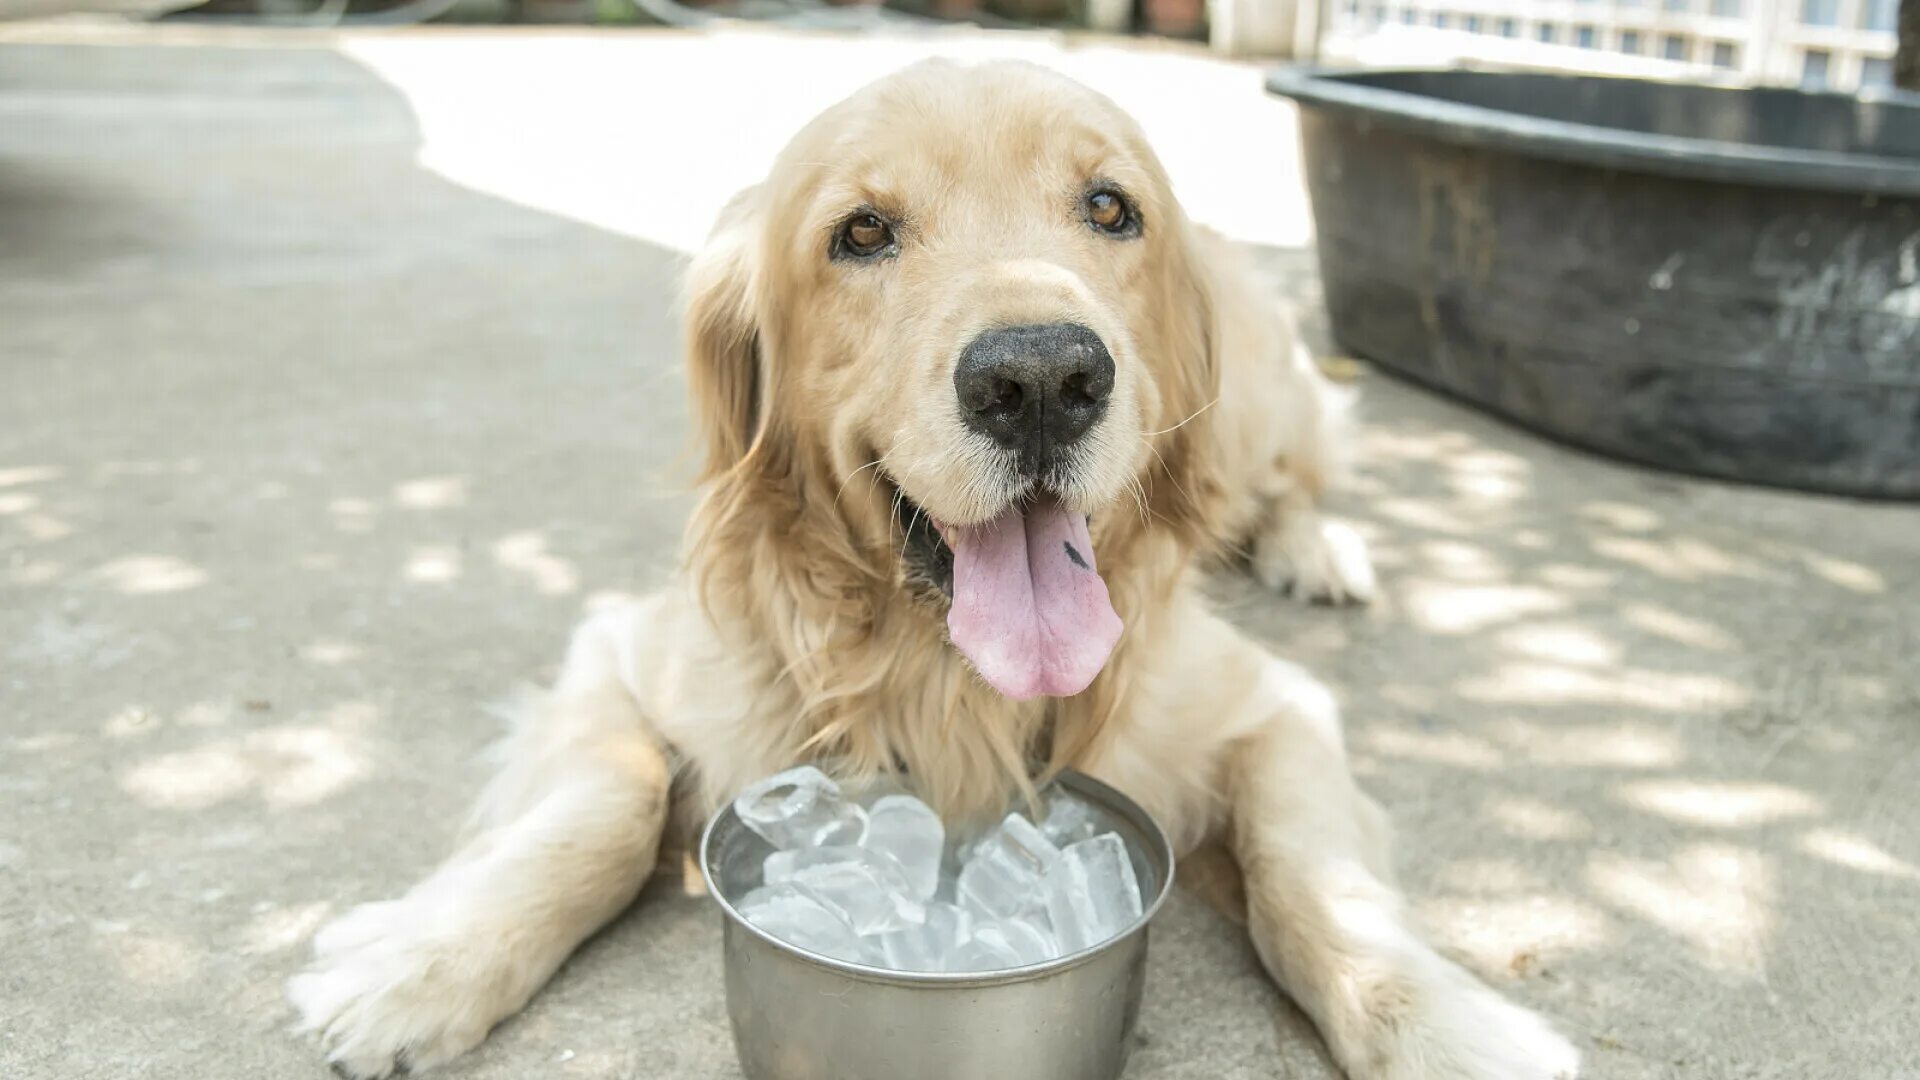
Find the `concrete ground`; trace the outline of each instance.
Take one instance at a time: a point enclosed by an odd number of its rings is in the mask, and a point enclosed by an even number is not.
[[[683,253],[793,124],[848,87],[925,51],[1030,54],[1110,88],[1147,121],[1196,214],[1259,246],[1296,296],[1314,301],[1310,240],[1285,107],[1260,96],[1256,72],[1183,53],[1085,48],[1044,36],[877,41],[557,32],[418,32],[339,38],[56,27],[0,29],[0,1077],[322,1078],[315,1048],[288,1036],[280,988],[329,914],[403,889],[445,850],[496,726],[480,706],[550,672],[569,626],[590,607],[656,582],[669,570],[681,517],[685,423],[671,300]],[[1324,673],[1346,698],[1356,767],[1398,820],[1403,884],[1436,941],[1491,982],[1554,1017],[1586,1050],[1590,1077],[1881,1078],[1920,1076],[1920,510],[1746,490],[1636,471],[1560,449],[1382,378],[1367,380],[1361,475],[1342,508],[1372,537],[1388,595],[1372,611],[1309,611],[1224,579],[1219,598],[1245,626]],[[669,874],[450,1077],[735,1077],[719,978],[717,916]],[[1185,891],[1158,922],[1135,1080],[1334,1076],[1310,1028],[1266,982],[1233,923]]]

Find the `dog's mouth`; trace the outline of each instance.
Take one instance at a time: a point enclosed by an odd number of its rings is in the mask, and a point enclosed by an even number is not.
[[[950,602],[953,595],[954,552],[946,543],[934,519],[895,484],[893,504],[897,526],[902,530],[902,540],[899,548],[906,578],[910,586],[938,594]]]
[[[1123,628],[1097,569],[1087,516],[1067,508],[1049,491],[1021,498],[987,521],[963,526],[939,522],[896,487],[895,510],[904,533],[903,558],[909,580],[936,589],[950,601],[947,622],[950,639],[988,683],[1011,700],[1071,696],[1084,690],[1104,666]]]

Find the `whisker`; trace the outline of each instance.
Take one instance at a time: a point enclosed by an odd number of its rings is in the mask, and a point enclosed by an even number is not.
[[[1128,476],[1127,491],[1132,497],[1143,525],[1149,525],[1151,521],[1147,506],[1144,488],[1137,476]]]
[[[903,538],[899,558],[904,561],[905,557],[905,550],[910,540],[912,531],[924,511],[916,505],[914,511],[903,531]]]
[[[841,497],[849,483],[862,472],[880,465],[885,459],[885,455],[854,470],[844,478],[836,493],[834,504],[837,507]]]
[[[1195,500],[1184,489],[1179,483],[1177,478],[1167,465],[1157,449],[1152,443],[1148,441],[1147,446],[1159,462],[1162,470],[1168,477],[1182,497],[1190,504],[1195,504]]]
[[[1141,433],[1143,438],[1150,438],[1160,435],[1169,433],[1182,427],[1208,410],[1218,403],[1219,395],[1215,397],[1186,418],[1172,426],[1158,431]]]

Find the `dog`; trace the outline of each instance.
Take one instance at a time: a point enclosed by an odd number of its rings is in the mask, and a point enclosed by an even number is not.
[[[1436,953],[1410,929],[1391,875],[1387,818],[1351,777],[1334,697],[1304,669],[1271,655],[1207,609],[1194,584],[1198,566],[1238,552],[1262,579],[1317,599],[1365,601],[1375,588],[1363,544],[1318,510],[1342,448],[1343,395],[1323,378],[1243,253],[1186,218],[1137,124],[1105,97],[1039,66],[926,62],[885,78],[825,112],[794,137],[763,182],[732,200],[688,274],[686,371],[706,460],[681,572],[663,593],[592,618],[575,633],[556,684],[515,726],[455,855],[400,899],[357,907],[316,934],[314,965],[289,983],[290,1000],[338,1070],[358,1078],[432,1067],[462,1054],[524,1005],[581,942],[629,905],[654,868],[665,836],[703,818],[749,782],[806,759],[854,776],[901,771],[947,816],[985,815],[1031,787],[1030,762],[1080,769],[1131,795],[1162,824],[1180,851],[1221,840],[1244,875],[1249,933],[1263,965],[1316,1024],[1333,1056],[1354,1080],[1547,1080],[1576,1073],[1575,1051],[1547,1025]]]

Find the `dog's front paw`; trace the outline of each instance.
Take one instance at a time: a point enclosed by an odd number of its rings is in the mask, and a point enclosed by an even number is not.
[[[1369,1018],[1369,1031],[1348,1069],[1357,1080],[1575,1080],[1579,1074],[1579,1056],[1574,1047],[1535,1013],[1508,1001],[1462,969],[1431,953],[1418,964],[1420,975],[1397,983],[1392,991],[1379,996]]]
[[[1252,568],[1257,578],[1270,588],[1283,589],[1308,602],[1341,604],[1372,602],[1377,592],[1377,583],[1365,540],[1353,529],[1343,523],[1319,520],[1282,521],[1273,533],[1259,538],[1252,553]]]
[[[376,1080],[399,1071],[419,1071],[449,1061],[478,1044],[496,1022],[512,1010],[499,1001],[503,987],[488,959],[490,942],[450,932],[459,920],[443,920],[416,900],[401,900],[359,906],[323,929],[315,938],[316,964],[288,982],[287,996],[299,1015],[298,1031],[318,1033],[333,1067],[354,1080]]]

